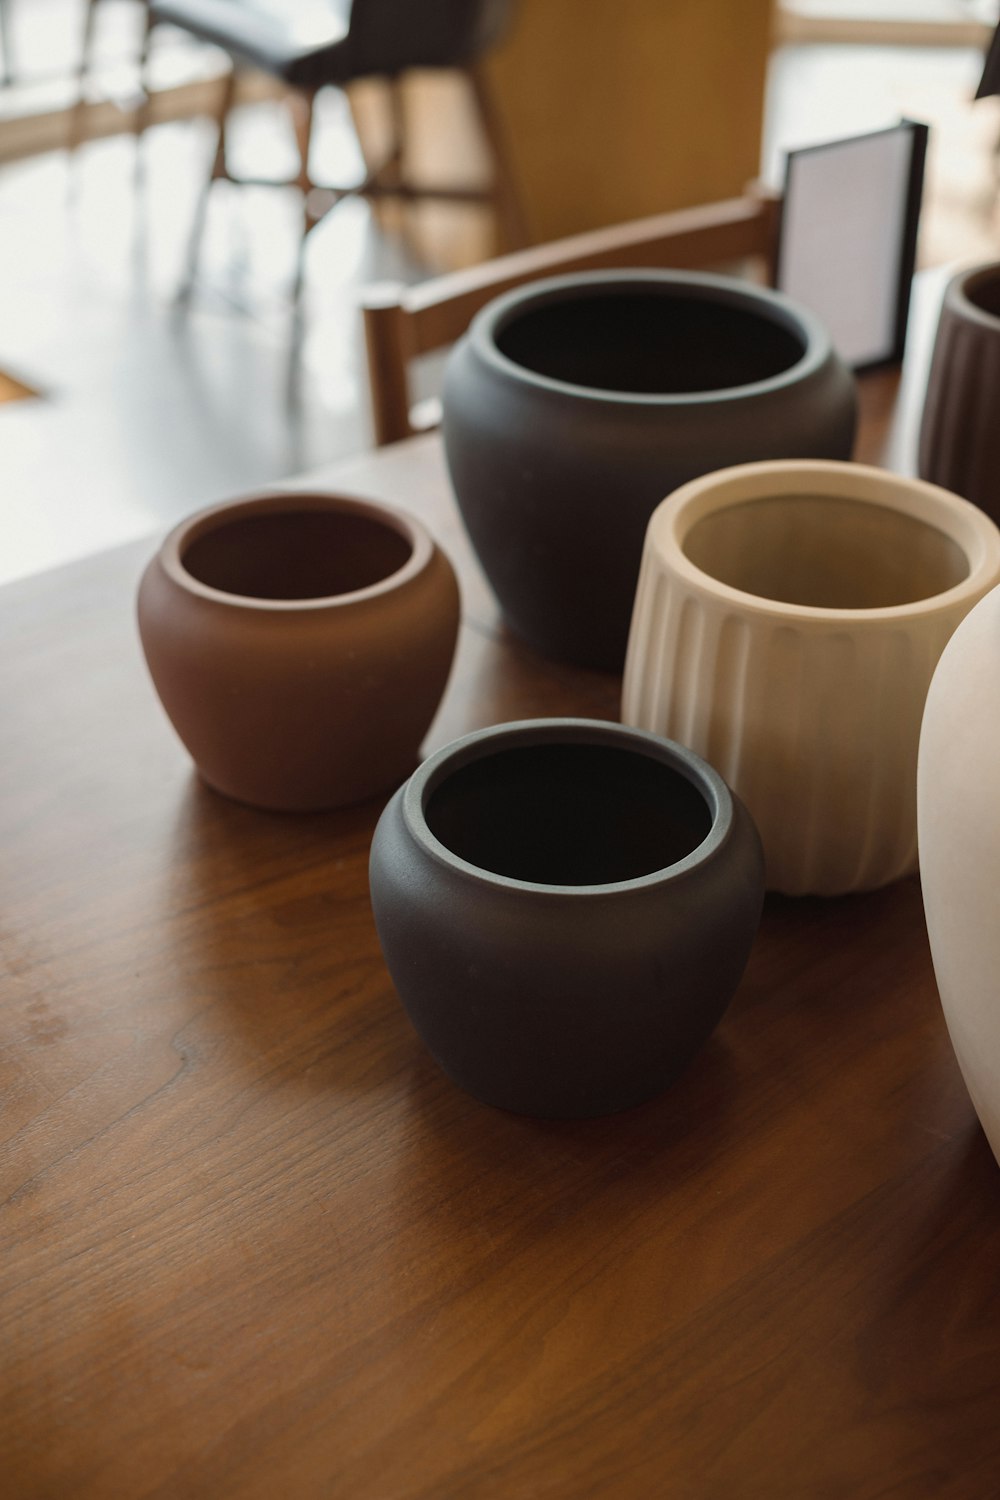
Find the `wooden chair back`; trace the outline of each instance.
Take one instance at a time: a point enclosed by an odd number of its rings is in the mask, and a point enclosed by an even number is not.
[[[412,360],[456,342],[480,307],[508,290],[541,277],[595,270],[662,266],[681,269],[702,269],[739,264],[756,279],[773,285],[781,204],[781,196],[753,187],[742,197],[587,232],[514,253],[410,287],[382,282],[366,290],[362,302],[367,350],[374,439],[379,446],[410,436],[433,423],[416,418],[411,407],[410,368]]]

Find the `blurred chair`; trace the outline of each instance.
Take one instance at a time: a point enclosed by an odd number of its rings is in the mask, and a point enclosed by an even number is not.
[[[293,182],[304,194],[304,217],[294,295],[296,304],[301,290],[306,237],[324,215],[346,196],[487,203],[493,206],[508,243],[524,244],[523,226],[504,145],[479,60],[503,35],[513,0],[322,0],[148,0],[151,24],[168,23],[226,51],[234,64],[221,92],[217,115],[219,134],[214,163],[195,218],[186,288],[190,288],[196,271],[210,185],[220,179],[249,182],[231,177],[226,165],[226,129],[238,71],[249,66],[271,75],[292,91],[300,170]],[[405,123],[399,84],[402,73],[418,68],[459,69],[467,77],[493,160],[493,181],[489,189],[414,184],[404,173]],[[308,167],[315,95],[327,85],[342,87],[366,78],[382,78],[388,86],[393,140],[383,160],[369,168],[361,183],[335,186],[314,183]]]
[[[744,275],[787,292],[822,316],[842,356],[857,368],[898,361],[903,353],[921,198],[928,127],[918,122],[902,121],[897,126],[788,153],[784,192],[769,192],[754,184],[743,197],[591,231],[522,251],[412,287],[394,283],[371,286],[362,298],[374,440],[381,445],[412,435],[437,421],[439,402],[412,403],[409,367],[416,359],[456,342],[480,307],[514,287],[542,277],[596,270],[648,267],[715,270]]]

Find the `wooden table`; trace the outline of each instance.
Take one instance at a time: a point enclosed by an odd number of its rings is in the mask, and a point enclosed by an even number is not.
[[[738,1500],[993,1497],[1000,1493],[1000,1176],[975,1120],[941,1020],[915,879],[865,897],[769,901],[746,977],[715,1038],[680,1083],[658,1101],[613,1119],[544,1124],[481,1107],[442,1077],[411,1030],[382,965],[368,902],[365,860],[378,806],[313,817],[270,816],[226,802],[200,785],[161,713],[143,667],[132,618],[134,588],[152,542],[107,554],[0,590],[0,1084],[5,1143],[0,1231],[0,1493],[5,1497],[206,1497],[440,1500],[456,1497]],[[340,488],[401,501],[427,518],[461,568],[466,606],[456,673],[429,744],[498,719],[566,712],[614,716],[617,682],[550,666],[504,636],[449,499],[436,438],[367,456],[327,477]],[[881,452],[896,385],[888,374],[867,382],[863,456]]]

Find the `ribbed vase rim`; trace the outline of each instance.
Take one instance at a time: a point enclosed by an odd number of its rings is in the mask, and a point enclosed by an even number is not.
[[[964,597],[974,601],[1000,573],[1000,530],[980,508],[939,486],[873,466],[835,460],[762,460],[718,470],[683,484],[660,503],[650,519],[646,542],[661,555],[669,554],[671,568],[697,590],[728,601],[742,612],[822,625],[889,622],[949,610]],[[970,567],[966,576],[946,589],[906,603],[862,608],[804,605],[747,592],[722,581],[694,564],[683,549],[688,533],[696,522],[728,508],[799,492],[809,484],[818,492],[808,497],[847,500],[900,512],[940,532],[962,551]],[[706,495],[708,501],[691,514]]]

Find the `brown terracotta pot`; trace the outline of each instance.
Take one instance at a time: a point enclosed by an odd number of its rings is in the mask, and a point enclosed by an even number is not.
[[[446,683],[457,637],[459,601],[454,569],[415,518],[389,507],[333,494],[284,492],[222,504],[187,519],[169,535],[143,575],[138,598],[139,629],[149,669],[166,712],[204,779],[217,790],[246,803],[277,810],[307,810],[350,804],[395,786],[411,772]]]

